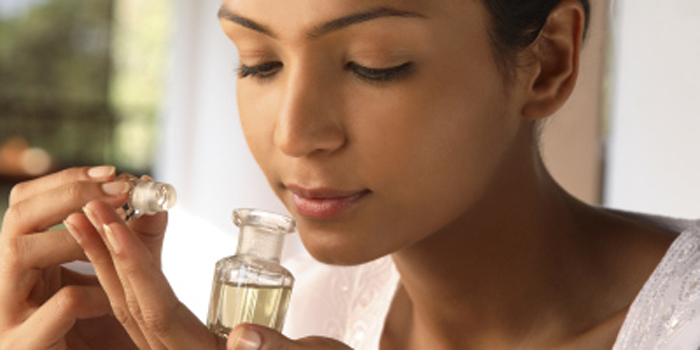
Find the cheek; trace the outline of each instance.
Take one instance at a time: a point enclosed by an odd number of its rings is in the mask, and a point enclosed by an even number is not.
[[[369,182],[376,186],[377,196],[381,197],[383,217],[377,216],[381,226],[388,222],[393,222],[393,227],[382,227],[386,230],[404,232],[407,242],[417,240],[427,233],[433,232],[469,209],[483,196],[517,134],[518,119],[498,96],[504,97],[503,86],[496,70],[484,73],[478,69],[459,71],[446,65],[447,69],[433,72],[428,78],[412,85],[421,87],[408,93],[402,93],[402,98],[386,98],[368,106],[365,115],[372,115],[374,122],[357,135],[357,143],[368,162],[363,166],[366,176],[372,178]]]
[[[320,261],[338,264],[353,264],[368,261],[410,245],[441,228],[473,205],[482,195],[502,159],[514,132],[515,119],[498,96],[503,97],[503,86],[495,68],[491,70],[473,62],[469,64],[456,60],[440,62],[432,71],[417,75],[412,81],[398,82],[390,88],[380,89],[358,83],[336,84],[332,92],[342,96],[334,106],[342,115],[350,143],[347,151],[337,155],[339,164],[347,165],[352,183],[364,185],[374,192],[372,200],[352,217],[336,223],[311,222],[298,218],[300,235],[310,253]],[[273,142],[277,110],[283,95],[271,85],[260,87],[252,84],[239,86],[238,93],[241,121],[249,148],[269,179],[292,160],[280,157]]]

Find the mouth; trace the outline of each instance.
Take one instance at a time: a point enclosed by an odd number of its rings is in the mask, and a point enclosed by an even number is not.
[[[346,213],[354,207],[372,191],[368,190],[354,190],[348,191],[322,188],[310,189],[292,185],[287,185],[286,188],[292,193],[292,201],[297,213],[308,219],[325,220],[336,218],[341,216]]]

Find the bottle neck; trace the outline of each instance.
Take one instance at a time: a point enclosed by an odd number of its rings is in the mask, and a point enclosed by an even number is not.
[[[285,235],[283,233],[272,231],[263,227],[259,227],[247,225],[243,225],[240,229],[236,255],[240,256],[242,255],[253,256],[260,259],[274,261],[279,263],[284,242]]]

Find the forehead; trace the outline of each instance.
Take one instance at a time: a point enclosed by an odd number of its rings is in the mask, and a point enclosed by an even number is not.
[[[459,20],[466,15],[472,20],[483,12],[473,7],[481,2],[477,0],[224,0],[221,7],[227,10],[265,24],[284,30],[298,29],[302,27],[310,27],[326,21],[345,16],[352,13],[364,11],[373,8],[389,8],[404,11],[418,13],[430,19],[447,20]]]
[[[422,26],[444,40],[449,38],[456,39],[454,36],[457,32],[462,39],[476,35],[483,35],[489,23],[487,9],[480,0],[282,0],[224,0],[220,14],[225,31],[236,29],[241,25],[265,33],[274,38],[294,41],[312,38],[319,29],[338,26],[344,29],[349,21],[360,23],[368,21],[368,17],[375,19],[385,17],[422,17]],[[404,15],[387,15],[387,13],[399,13]]]
[[[222,5],[237,9],[251,9],[255,7],[273,10],[276,8],[291,7],[303,9],[304,8],[310,8],[323,11],[335,9],[342,11],[354,9],[358,7],[397,6],[415,9],[427,9],[432,5],[438,5],[441,3],[455,1],[453,0],[359,0],[223,0]]]

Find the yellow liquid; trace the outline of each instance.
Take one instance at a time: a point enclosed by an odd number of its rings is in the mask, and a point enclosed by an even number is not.
[[[227,338],[232,328],[241,323],[253,323],[269,327],[281,331],[283,326],[292,289],[288,287],[275,287],[252,285],[234,285],[219,283],[214,283],[208,319],[208,327],[219,336]]]

